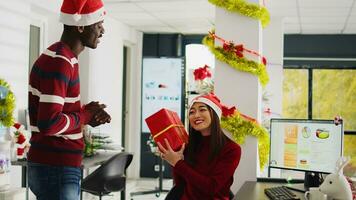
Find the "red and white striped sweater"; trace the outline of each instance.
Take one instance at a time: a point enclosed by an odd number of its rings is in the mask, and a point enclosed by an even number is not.
[[[57,42],[46,49],[35,62],[30,74],[29,87],[29,111],[32,136],[30,141],[31,145],[28,156],[29,161],[39,163],[57,166],[71,166],[76,167],[81,166],[83,146],[84,148],[83,135],[80,125],[88,123],[90,116],[81,110],[80,96],[79,69],[77,57],[70,49],[67,45],[61,42]]]

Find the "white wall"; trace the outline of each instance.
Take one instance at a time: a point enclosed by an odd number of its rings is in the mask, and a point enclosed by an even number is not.
[[[267,60],[267,70],[270,78],[269,82],[264,89],[264,94],[265,92],[269,101],[265,102],[262,109],[270,108],[272,113],[269,115],[263,114],[263,125],[269,127],[269,122],[270,118],[276,118],[281,117],[282,109],[282,102],[283,98],[282,94],[283,90],[283,53],[284,39],[282,18],[272,18],[269,25],[263,30],[263,53]],[[271,177],[280,177],[280,170],[272,170]],[[266,177],[268,173],[267,167],[263,170],[260,175]]]
[[[268,93],[269,97],[269,107],[273,113],[275,113],[274,117],[277,117],[276,114],[282,114],[282,99],[283,67],[283,60],[284,34],[282,18],[272,18],[269,25],[263,30],[263,53],[267,60],[267,70],[270,78],[269,82],[264,89]]]
[[[107,105],[107,110],[111,115],[112,119],[110,124],[103,125],[99,127],[101,133],[111,134],[113,139],[117,142],[121,141],[121,115],[122,111],[121,107],[122,99],[122,70],[123,62],[122,58],[123,52],[123,41],[118,29],[114,25],[114,21],[106,19],[104,25],[106,32],[101,40],[97,49],[85,49],[85,53],[80,55],[79,62],[81,72],[87,71],[88,77],[80,76],[82,82],[87,78],[88,82],[81,85],[81,90],[87,90],[88,95],[86,100],[82,98],[82,102],[85,103],[92,101],[98,101]],[[87,62],[84,65],[81,61]]]
[[[6,80],[11,86],[11,88],[15,95],[16,99],[16,104],[15,117],[18,118],[18,111],[27,108],[27,92],[29,52],[29,41],[30,20],[28,17],[30,13],[30,7],[27,3],[23,3],[19,1],[13,1],[9,2],[5,1],[0,1],[0,77]]]
[[[19,113],[22,113],[23,109],[27,108],[27,101],[28,99],[27,94],[29,51],[29,40],[30,20],[30,7],[28,3],[20,1],[14,0],[12,1],[0,1],[0,78],[5,79],[10,84],[11,88],[15,95],[16,99],[16,108],[14,114],[17,120],[19,117]],[[20,186],[21,175],[21,171],[20,167],[13,167],[11,169],[11,185],[16,186]]]
[[[126,92],[128,96],[128,106],[129,110],[128,117],[129,122],[126,127],[127,148],[124,150],[135,153],[134,160],[129,169],[129,177],[138,177],[139,166],[140,124],[140,104],[141,70],[142,34],[107,16],[104,23],[105,33],[101,39],[97,49],[86,49],[80,56],[79,60],[81,77],[82,102],[85,103],[92,101],[98,101],[107,105],[107,110],[111,115],[112,119],[110,124],[103,125],[99,127],[100,132],[111,136],[115,143],[121,144],[122,113],[123,69],[123,45],[129,46],[131,58],[129,61],[129,76],[127,79],[129,87]]]
[[[126,147],[126,151],[134,153],[134,157],[131,165],[127,172],[128,177],[137,178],[139,177],[140,164],[141,132],[141,77],[142,55],[143,33],[139,32],[136,36],[136,44],[129,43],[131,44],[126,43],[130,48],[129,57],[128,62],[131,67],[127,69],[129,75],[127,83],[127,97],[126,101],[128,110],[126,124],[126,137],[125,141],[128,146]]]

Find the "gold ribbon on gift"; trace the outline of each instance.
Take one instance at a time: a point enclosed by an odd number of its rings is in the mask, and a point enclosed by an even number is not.
[[[153,136],[153,139],[157,138],[159,136],[171,128],[177,127],[181,127],[184,128],[184,126],[182,125],[176,124],[172,124],[170,125],[158,133]],[[181,131],[179,128],[180,132],[181,134]]]

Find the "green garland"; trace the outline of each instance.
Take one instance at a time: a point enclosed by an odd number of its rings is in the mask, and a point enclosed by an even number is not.
[[[247,59],[243,57],[239,57],[233,52],[226,51],[221,47],[215,47],[214,43],[214,39],[208,35],[206,36],[205,36],[202,42],[206,45],[215,56],[217,59],[228,64],[234,68],[235,69],[251,73],[257,76],[258,76],[259,79],[262,85],[264,86],[268,83],[269,79],[268,74],[266,68],[266,66],[262,64],[251,60],[247,60]]]
[[[4,87],[8,89],[8,93],[6,97],[3,99],[1,100],[0,98],[0,125],[2,124],[3,126],[8,127],[12,126],[14,123],[13,112],[15,108],[15,98],[13,93],[10,89],[10,87],[8,83],[5,80],[1,79],[0,80],[0,86]]]
[[[243,144],[245,140],[246,136],[250,135],[251,136],[255,136],[258,140],[258,144],[259,158],[260,166],[261,170],[264,167],[268,160],[269,152],[269,135],[266,129],[265,129],[256,123],[248,120],[244,119],[237,112],[233,115],[228,117],[222,117],[221,121],[221,125],[223,129],[225,129],[230,132],[236,143],[241,144]]]
[[[235,12],[240,14],[246,16],[256,19],[261,20],[262,27],[266,27],[269,23],[270,21],[270,15],[267,9],[256,4],[252,3],[247,3],[246,0],[207,0],[211,3],[219,7],[225,8],[227,10],[231,12]]]

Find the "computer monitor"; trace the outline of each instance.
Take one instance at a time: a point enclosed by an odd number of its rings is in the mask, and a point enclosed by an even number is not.
[[[335,166],[337,161],[343,154],[343,124],[335,125],[334,120],[318,120],[296,119],[271,119],[270,132],[270,157],[269,168],[277,168],[282,169],[303,171],[306,172],[304,187],[316,186],[321,183],[313,183],[314,180],[308,176],[311,174],[313,175],[318,173],[318,177],[322,173],[330,173],[334,172]]]

